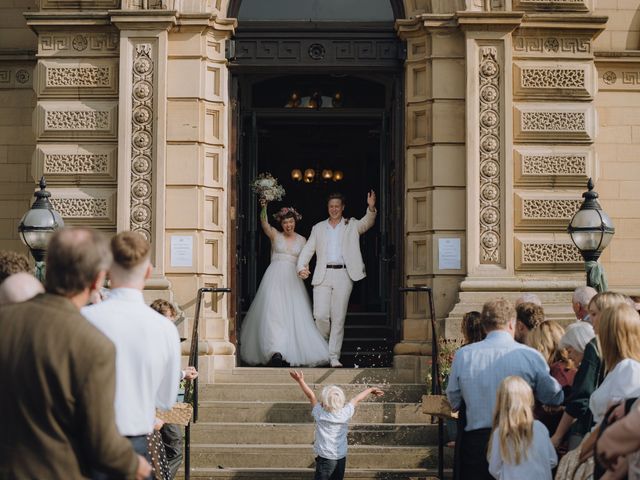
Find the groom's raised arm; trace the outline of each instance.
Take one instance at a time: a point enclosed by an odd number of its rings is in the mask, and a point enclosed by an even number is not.
[[[363,217],[357,221],[357,230],[359,234],[363,234],[368,230],[374,225],[377,213],[377,209],[375,208],[376,198],[376,194],[372,189],[367,196],[367,201],[368,207],[364,217]]]
[[[312,257],[315,252],[316,246],[316,228],[313,226],[310,236],[299,255],[297,263],[296,270],[298,273],[306,269]]]

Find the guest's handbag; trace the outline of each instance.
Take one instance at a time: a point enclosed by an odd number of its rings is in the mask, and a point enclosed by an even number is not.
[[[171,410],[156,410],[156,417],[158,418],[167,424],[176,424],[184,426],[188,425],[192,419],[193,411],[193,406],[189,403],[175,403]]]
[[[554,480],[593,480],[594,462],[594,457],[592,455],[585,459],[581,460],[582,444],[578,447],[568,452],[561,460]],[[584,444],[586,440],[582,442]]]

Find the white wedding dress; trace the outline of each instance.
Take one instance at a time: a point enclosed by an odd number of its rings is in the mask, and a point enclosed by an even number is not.
[[[328,344],[316,327],[312,313],[311,303],[303,282],[297,275],[296,264],[298,256],[306,242],[304,237],[297,234],[293,240],[287,240],[281,232],[276,232],[272,243],[271,262],[263,277],[255,297],[241,325],[240,340],[240,356],[249,365],[264,365],[269,363],[273,354],[280,353],[285,361],[292,366],[314,366],[328,364],[329,360]]]

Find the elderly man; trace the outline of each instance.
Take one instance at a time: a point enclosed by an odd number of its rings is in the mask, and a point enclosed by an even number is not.
[[[91,291],[102,285],[111,257],[106,241],[97,231],[85,229],[63,229],[53,235],[48,248],[46,292],[26,302],[3,306],[0,310],[0,419],[0,478],[63,480],[86,479],[94,468],[100,468],[115,478],[144,479],[152,472],[149,464],[135,453],[128,441],[118,434],[114,418],[115,362],[116,352],[113,343],[82,317],[79,310],[87,301]]]
[[[456,444],[456,457],[460,459],[456,466],[456,478],[480,480],[493,478],[488,472],[487,448],[491,430],[493,413],[499,384],[505,378],[512,375],[520,376],[533,388],[536,398],[544,404],[559,405],[563,402],[562,387],[549,375],[549,367],[540,353],[514,340],[516,314],[512,305],[506,300],[501,298],[484,304],[481,322],[488,336],[482,341],[462,347],[455,355],[446,393],[453,409],[458,410],[464,406],[466,425]]]
[[[572,307],[577,320],[587,321],[587,322],[591,323],[588,312],[588,306],[591,300],[598,292],[593,288],[588,286],[582,286],[575,289],[572,296]]]
[[[0,284],[0,306],[14,303],[18,303],[26,301],[41,293],[44,293],[44,286],[32,275],[25,272],[21,272],[8,276],[5,281]]]
[[[176,400],[180,378],[180,343],[177,329],[171,321],[158,313],[145,304],[142,291],[152,271],[150,258],[151,248],[149,242],[136,232],[121,232],[111,239],[111,250],[114,260],[109,272],[111,287],[109,297],[101,303],[84,308],[81,312],[116,345],[116,377],[117,383],[115,399],[116,423],[121,434],[129,438],[136,452],[148,456],[147,434],[153,433],[156,407],[167,410],[171,408]],[[94,474],[93,479],[108,478],[100,472]]]

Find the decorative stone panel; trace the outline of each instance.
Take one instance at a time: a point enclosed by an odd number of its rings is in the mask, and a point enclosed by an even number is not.
[[[117,193],[116,188],[83,188],[82,190],[73,188],[49,188],[51,195],[51,201],[54,207],[60,214],[64,218],[65,224],[74,225],[88,225],[98,227],[115,228],[116,222],[116,197]]]
[[[40,57],[88,57],[117,56],[119,48],[119,34],[115,32],[80,32],[79,31],[57,31],[48,33],[44,32],[40,33],[38,37],[38,53]]]
[[[583,202],[580,192],[538,191],[533,192],[527,191],[520,191],[515,193],[515,228],[520,229],[526,229],[540,231],[550,230],[565,231],[570,220]]]
[[[40,0],[40,10],[106,10],[119,8],[120,4],[120,0],[93,0],[89,1],[85,0]]]
[[[431,192],[418,191],[420,192],[408,192],[407,197],[407,232],[423,232],[432,228],[433,222],[431,204],[432,197]]]
[[[479,214],[480,230],[480,263],[485,264],[498,264],[502,262],[501,253],[502,230],[501,199],[502,195],[501,188],[501,138],[500,123],[501,101],[501,82],[500,61],[497,47],[481,47],[479,53],[479,120],[480,156],[480,210]]]
[[[608,91],[640,91],[640,69],[625,65],[621,66],[604,64],[599,66],[598,71],[598,86],[599,90]]]
[[[415,146],[424,145],[432,141],[432,104],[421,104],[419,105],[410,105],[407,109],[407,126],[406,130],[407,146]]]
[[[517,146],[514,151],[514,173],[516,185],[526,185],[537,186],[546,185],[580,187],[584,187],[588,178],[593,176],[595,157],[592,147],[572,146]]]
[[[431,184],[433,175],[431,170],[432,162],[432,152],[430,148],[426,148],[412,148],[407,151],[407,164],[406,168],[407,174],[407,189],[426,188]]]
[[[0,89],[30,89],[33,85],[33,65],[8,65],[4,64],[0,66]]]
[[[38,73],[37,92],[40,97],[54,96],[59,97],[71,97],[114,96],[118,94],[118,76],[117,59],[94,59],[82,61],[68,59],[43,59],[38,64]]]
[[[585,99],[593,97],[595,91],[595,78],[593,65],[588,63],[552,63],[514,62],[514,96],[519,97],[564,98],[568,97]]]
[[[57,184],[82,182],[82,184],[112,182],[116,182],[117,145],[91,144],[40,144],[36,146],[35,159],[35,177],[38,178],[43,175],[49,180]]]
[[[518,34],[513,36],[513,45],[514,57],[548,57],[553,59],[560,58],[592,58],[592,44],[590,35],[574,35],[570,36],[550,35],[536,35]]]
[[[36,110],[36,134],[40,141],[52,139],[108,139],[115,140],[117,136],[117,101],[69,101],[65,102],[55,101],[40,101]]]
[[[535,104],[518,103],[514,105],[514,137],[516,141],[540,141],[555,142],[559,141],[576,142],[593,142],[595,138],[596,123],[596,112],[593,104],[571,103]]]
[[[566,11],[587,12],[593,8],[593,0],[513,0],[513,10],[536,11]]]
[[[432,252],[432,246],[433,240],[431,235],[421,234],[410,234],[407,238],[407,251],[405,255],[405,274],[409,276],[414,275],[424,275],[433,272],[432,261],[433,261]]]
[[[584,261],[579,251],[571,241],[567,234],[552,234],[548,236],[539,235],[523,236],[517,235],[515,239],[516,265],[516,270],[549,271],[577,271],[584,270]]]

